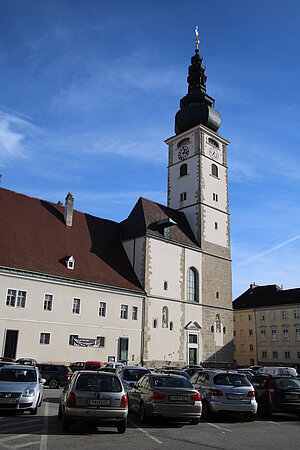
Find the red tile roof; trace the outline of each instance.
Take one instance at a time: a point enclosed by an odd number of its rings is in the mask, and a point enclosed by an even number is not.
[[[61,277],[142,292],[142,289],[123,248],[120,238],[120,225],[115,222],[102,219],[74,210],[73,223],[72,229],[64,224],[64,206],[30,197],[0,187],[0,266]],[[75,270],[66,269],[65,258],[73,255],[75,259]]]

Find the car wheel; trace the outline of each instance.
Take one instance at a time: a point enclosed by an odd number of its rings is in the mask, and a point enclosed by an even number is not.
[[[127,427],[127,423],[126,419],[118,423],[117,428],[117,430],[119,434],[124,433],[125,433]]]
[[[53,389],[57,389],[59,387],[59,383],[57,379],[53,378],[49,380],[48,384],[49,388]]]
[[[251,413],[247,413],[245,417],[246,419],[246,421],[251,422],[255,421],[256,419],[256,414],[254,413],[249,412]]]
[[[203,401],[202,404],[202,410],[201,419],[205,421],[209,420],[210,416],[211,416],[210,411],[208,405],[206,401]]]
[[[59,405],[58,412],[58,419],[61,420],[63,416],[61,405]]]
[[[32,409],[30,409],[30,415],[37,415],[38,406],[38,402],[36,406],[36,407]]]
[[[139,418],[142,423],[146,423],[147,421],[145,407],[143,402],[140,403],[139,412]]]
[[[190,422],[191,425],[195,425],[199,424],[199,419],[197,418],[193,418],[195,419],[191,419]]]

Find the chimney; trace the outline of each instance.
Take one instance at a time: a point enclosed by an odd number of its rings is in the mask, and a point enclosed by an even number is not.
[[[250,293],[254,292],[252,291],[258,286],[254,283],[256,282],[254,282],[250,284]]]
[[[73,195],[69,192],[65,199],[65,200],[64,219],[66,224],[68,227],[72,227],[73,217],[73,209],[74,199]]]

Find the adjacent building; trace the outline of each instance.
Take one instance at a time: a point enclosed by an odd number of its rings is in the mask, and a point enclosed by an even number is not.
[[[208,361],[221,364],[233,362],[233,327],[227,153],[228,141],[217,133],[222,119],[214,107],[214,99],[207,94],[205,69],[196,38],[196,49],[189,68],[188,94],[180,100],[180,108],[175,119],[175,135],[166,140],[169,154],[167,207],[143,198],[138,200],[127,219],[118,223],[93,216],[74,210],[74,196],[69,192],[64,205],[26,196],[0,187],[0,346],[3,355],[14,357],[30,356],[42,361],[119,360],[150,365],[197,363]]]
[[[247,365],[259,364],[260,365],[277,365],[296,366],[300,365],[300,288],[283,290],[285,289],[276,285],[259,286],[255,284],[251,284],[249,289],[242,294],[233,302],[234,316],[234,326],[235,360],[238,364]]]

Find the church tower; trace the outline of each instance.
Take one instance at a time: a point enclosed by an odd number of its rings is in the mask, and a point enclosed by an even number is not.
[[[180,108],[175,117],[175,135],[165,141],[169,148],[168,179],[168,206],[184,213],[194,233],[200,247],[201,271],[199,282],[200,300],[202,304],[203,320],[202,334],[203,344],[203,360],[210,359],[211,355],[218,361],[232,360],[233,344],[232,291],[228,186],[227,149],[228,141],[219,135],[218,130],[221,124],[221,116],[214,108],[215,100],[206,93],[206,68],[203,63],[203,59],[198,50],[198,31],[196,27],[196,48],[195,53],[192,57],[188,72],[188,93],[180,101]]]

